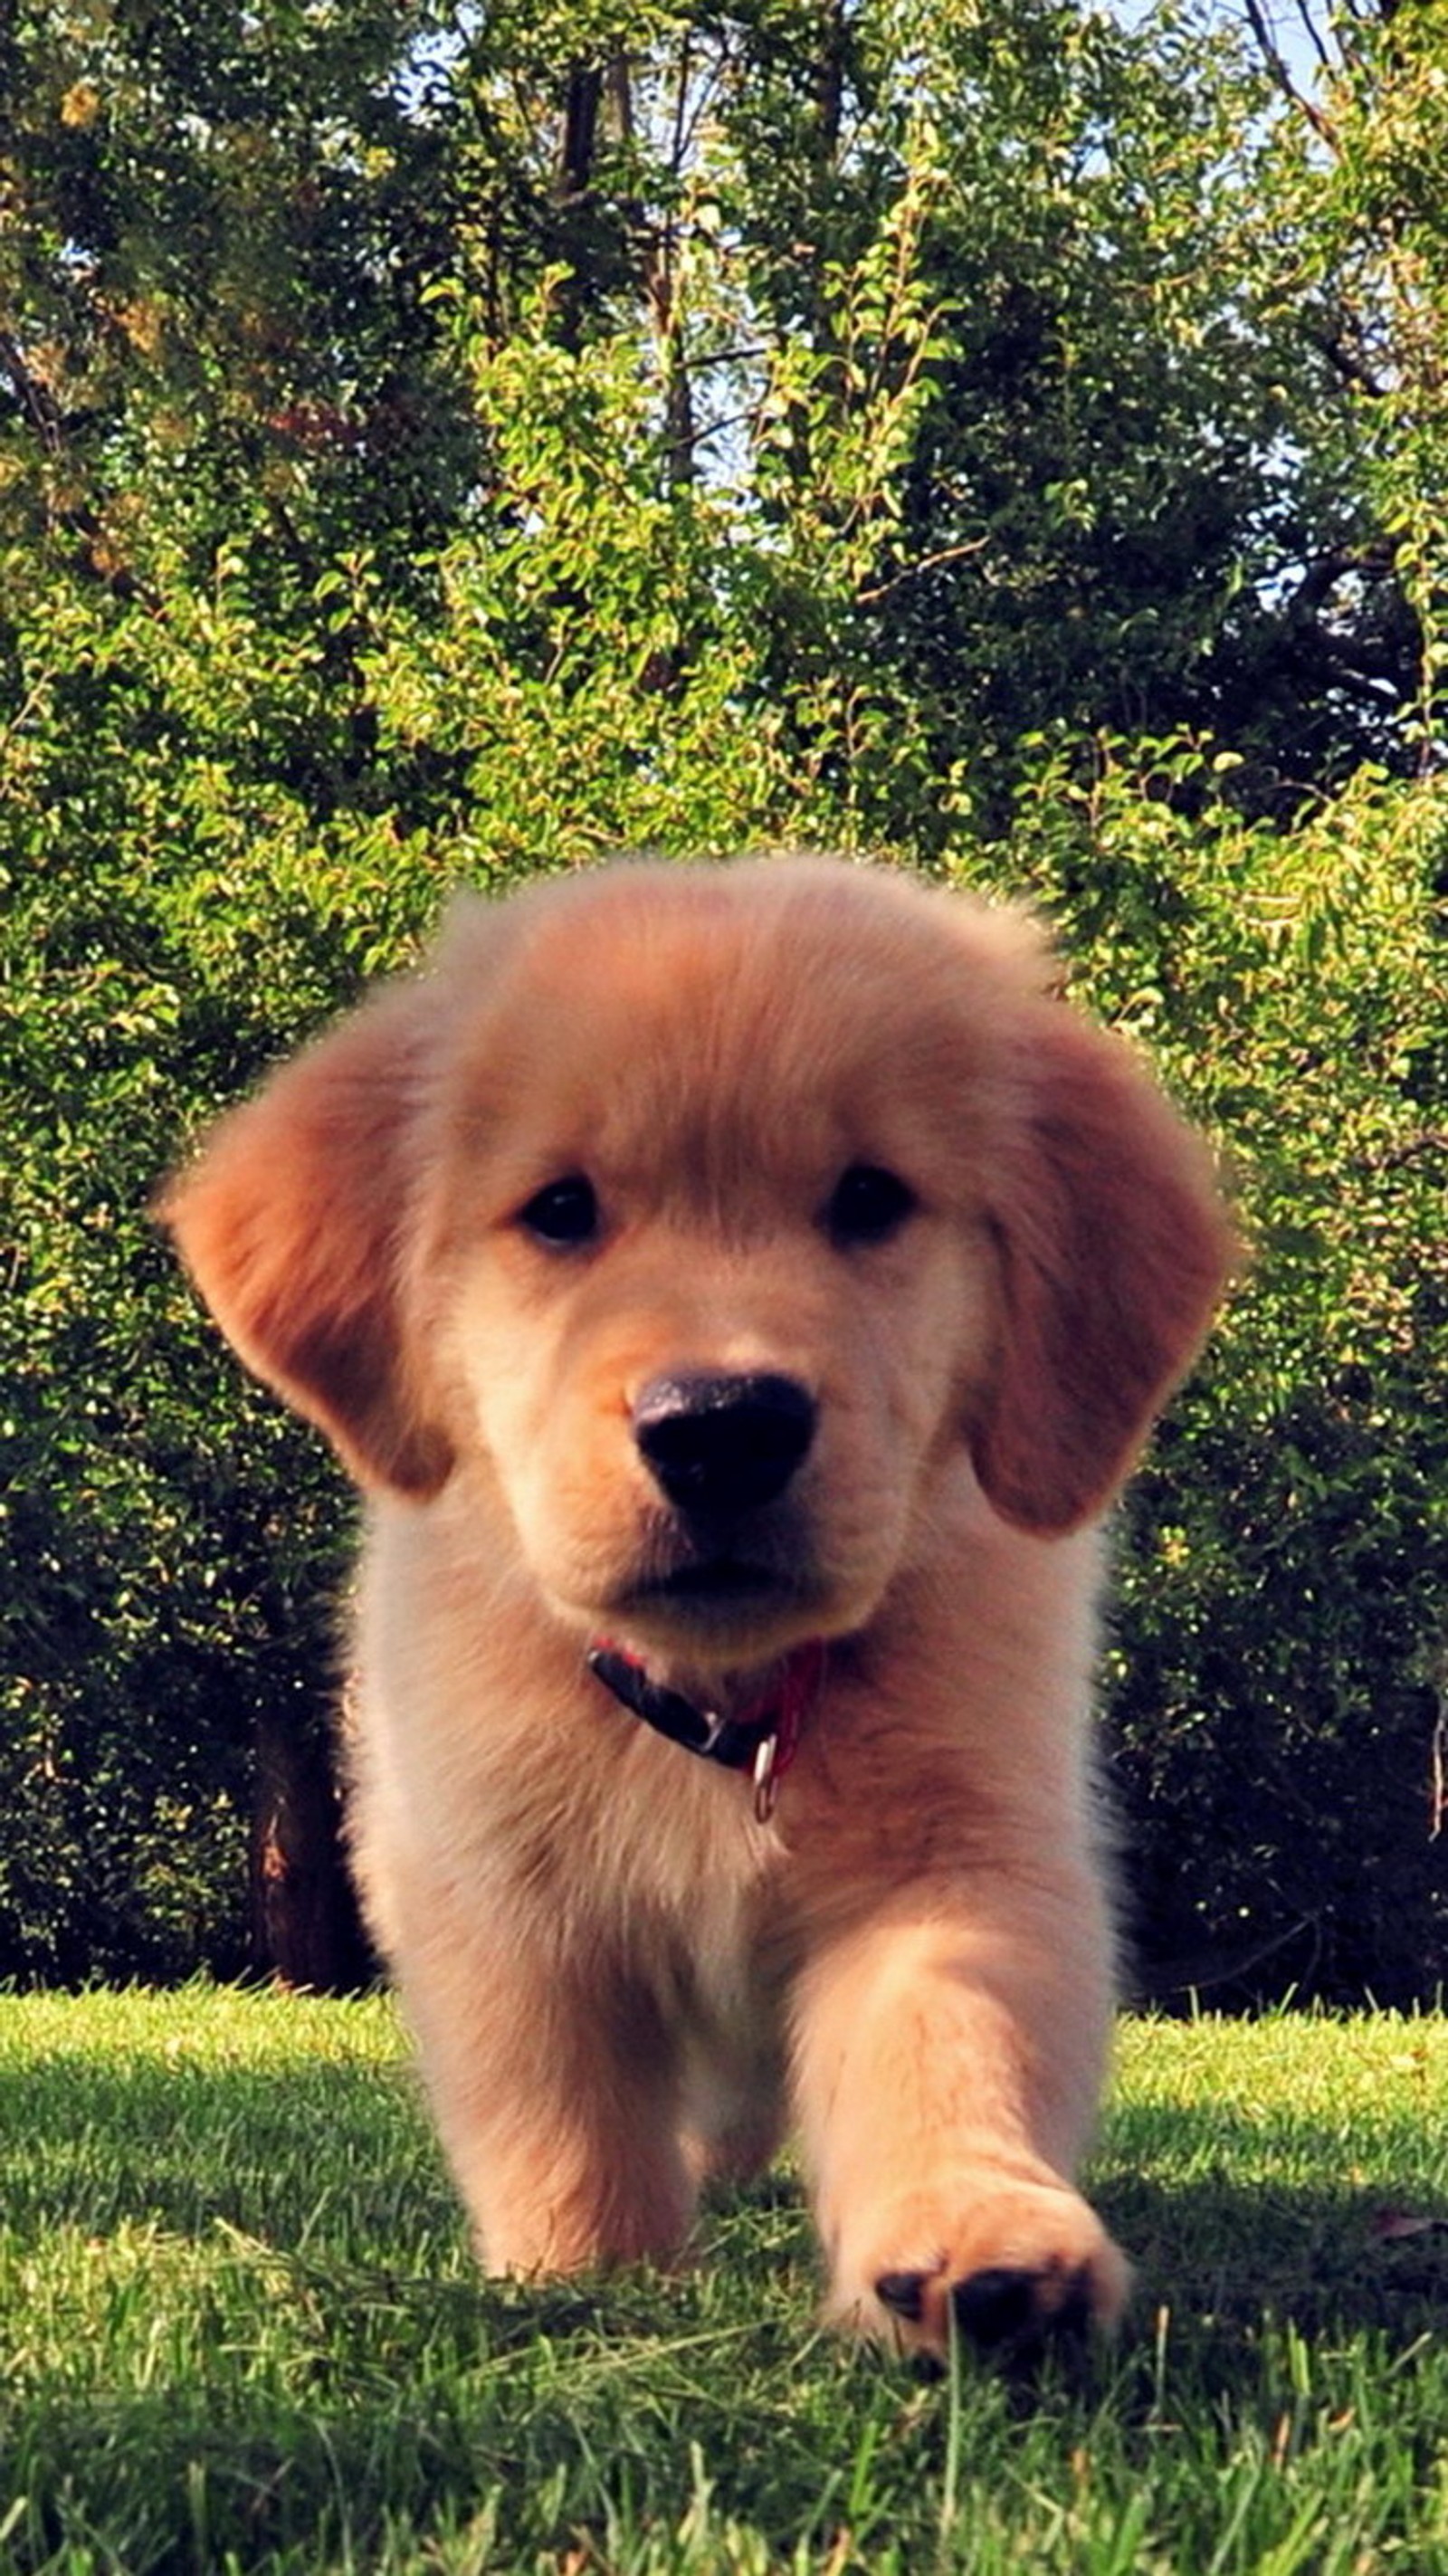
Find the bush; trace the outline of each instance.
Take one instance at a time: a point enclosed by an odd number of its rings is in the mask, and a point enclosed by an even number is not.
[[[1290,834],[1247,824],[1221,798],[1231,770],[1182,743],[1102,759],[1090,783],[1049,768],[1023,807],[1015,849],[1024,879],[1061,922],[1093,1004],[1147,1046],[1182,1099],[1219,1139],[1244,1217],[1249,1262],[1204,1366],[1175,1409],[1122,1517],[1119,1605],[1109,1658],[1114,1773],[1127,1820],[1148,1976],[1169,1986],[1200,1979],[1231,1991],[1303,1989],[1400,1999],[1435,1992],[1448,1974],[1448,1888],[1443,1867],[1440,1734],[1448,1682],[1448,1443],[1442,1400],[1448,1281],[1442,1246],[1448,1020],[1443,1001],[1440,889],[1448,876],[1448,782],[1430,778],[1407,790],[1362,771],[1346,793],[1308,808]]]

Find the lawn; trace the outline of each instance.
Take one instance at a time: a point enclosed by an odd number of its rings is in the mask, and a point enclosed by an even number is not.
[[[172,1995],[0,1996],[0,2570],[31,2571],[529,2571],[529,2576],[832,2576],[1064,2570],[1075,2576],[1347,2576],[1448,2567],[1448,2021],[1378,2017],[1127,2023],[1094,2188],[1141,2270],[1129,2325],[1114,2347],[1053,2357],[1029,2386],[966,2360],[935,2385],[815,2330],[812,2247],[790,2174],[709,2212],[696,2265],[681,2277],[526,2289],[483,2284],[472,2271],[389,2007],[199,1989]]]

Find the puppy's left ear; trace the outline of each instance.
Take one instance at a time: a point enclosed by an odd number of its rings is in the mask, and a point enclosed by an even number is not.
[[[1122,1042],[1080,1019],[1065,1004],[1040,1000],[1019,1023],[1010,1141],[999,1163],[989,1214],[998,1244],[1002,1295],[997,1362],[970,1431],[981,1486],[1004,1518],[1032,1532],[1058,1535],[1096,1516],[1123,1481],[1157,1412],[1200,1346],[1237,1249],[1205,1147],[1155,1087]]]
[[[356,1479],[420,1497],[437,1492],[451,1470],[452,1449],[417,1374],[417,1335],[408,1330],[406,1261],[418,1164],[416,1126],[435,1007],[425,985],[400,984],[382,993],[274,1075],[255,1098],[221,1119],[193,1164],[168,1183],[154,1207],[226,1336],[250,1369],[325,1432]]]

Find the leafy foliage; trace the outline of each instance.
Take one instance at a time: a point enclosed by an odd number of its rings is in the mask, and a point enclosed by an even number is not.
[[[1439,1401],[1448,1301],[1441,1225],[1448,1056],[1439,900],[1448,852],[1448,797],[1439,778],[1405,794],[1368,771],[1285,833],[1245,821],[1203,784],[1200,752],[1183,743],[1155,746],[1149,778],[1105,749],[1091,786],[1047,772],[1033,788],[1014,844],[1028,881],[1066,926],[1095,1006],[1143,1044],[1223,1147],[1249,1228],[1248,1264],[1211,1353],[1130,1493],[1121,1544],[1119,1623],[1110,1659],[1117,1778],[1140,1854],[1139,1917],[1161,1976],[1226,1975],[1346,1991],[1431,1992],[1446,1963],[1438,1772],[1448,1586],[1448,1442]],[[1205,800],[1195,813],[1161,792],[1171,778]]]
[[[21,0],[0,34],[0,839],[6,1150],[3,1428],[11,1573],[0,1589],[0,1969],[48,1975],[238,1963],[253,1737],[323,1707],[346,1501],[312,1444],[238,1384],[149,1235],[146,1197],[192,1126],[378,970],[404,961],[455,876],[497,885],[631,841],[684,854],[787,839],[886,851],[979,883],[1028,885],[1060,920],[1091,997],[1158,1054],[1239,1167],[1256,1259],[1227,1335],[1132,1502],[1113,1674],[1149,1947],[1273,1957],[1268,1972],[1407,1994],[1442,1974],[1441,1873],[1424,1829],[1443,1629],[1440,1274],[1431,1262],[1442,1154],[1442,805],[1445,36],[1428,10],[1352,15],[1312,102],[1260,46],[1175,0],[1123,21],[1068,0],[869,0],[475,10],[462,0],[181,10],[173,0]]]

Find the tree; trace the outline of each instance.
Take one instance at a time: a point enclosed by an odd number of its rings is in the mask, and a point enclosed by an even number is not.
[[[1337,18],[1321,18],[1301,1],[1324,73],[1316,95],[1305,96],[1283,59],[1258,0],[1250,0],[1250,18],[1260,51],[1290,111],[1280,127],[1275,192],[1297,209],[1302,251],[1298,282],[1307,299],[1308,323],[1349,399],[1363,462],[1364,489],[1376,521],[1378,558],[1388,563],[1418,643],[1417,685],[1408,736],[1418,747],[1419,767],[1434,766],[1441,752],[1445,596],[1441,498],[1448,489],[1448,442],[1442,397],[1448,360],[1448,213],[1441,184],[1448,161],[1448,36],[1437,12],[1399,6],[1399,0],[1354,0]]]

